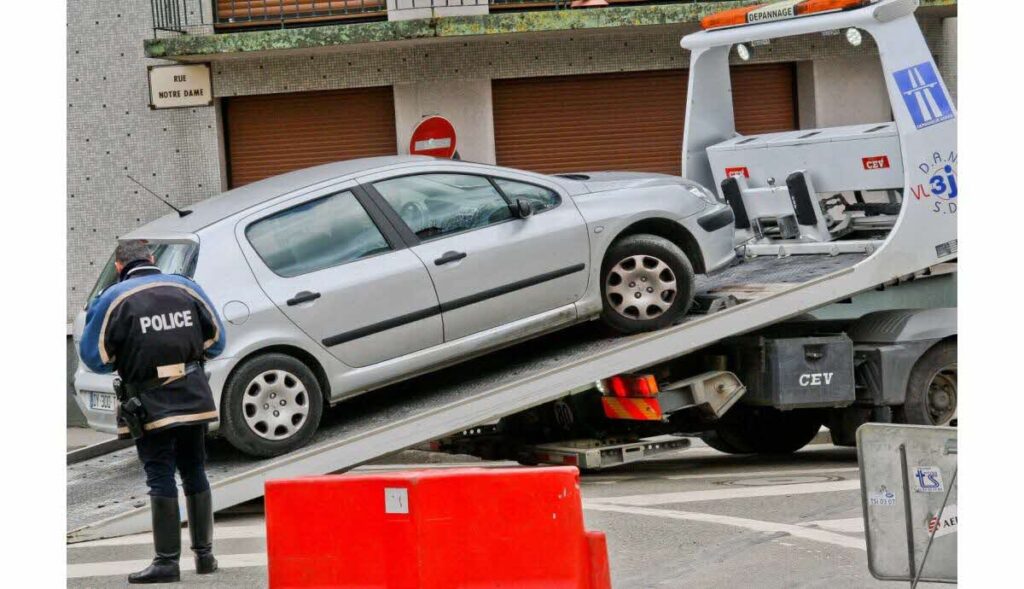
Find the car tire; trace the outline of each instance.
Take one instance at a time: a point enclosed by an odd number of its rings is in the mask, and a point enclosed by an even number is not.
[[[894,408],[894,420],[900,423],[927,425],[947,425],[956,418],[957,398],[957,341],[954,339],[936,344],[921,356],[915,364],[909,376],[904,405]]]
[[[744,405],[739,405],[732,408],[721,421],[714,431],[702,436],[708,445],[721,451],[733,454],[789,454],[801,449],[814,439],[822,425],[822,415],[819,411],[804,409],[783,411],[770,407],[752,407]]]
[[[662,237],[646,234],[638,234],[622,238],[613,243],[605,254],[601,272],[602,320],[616,331],[629,334],[656,330],[670,325],[687,312],[693,302],[695,283],[693,267],[686,255],[677,245]]]
[[[317,430],[323,411],[324,399],[319,383],[313,373],[303,362],[289,355],[278,353],[267,353],[244,361],[231,375],[225,385],[220,406],[223,436],[235,447],[246,454],[257,457],[273,457],[289,452],[306,444]]]

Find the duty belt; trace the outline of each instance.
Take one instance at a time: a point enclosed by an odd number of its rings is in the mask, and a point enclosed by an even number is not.
[[[202,368],[201,362],[189,362],[157,367],[158,376],[155,378],[132,383],[124,383],[125,389],[129,395],[136,396],[153,389],[160,387],[167,383],[169,379],[175,379],[183,377],[196,371]]]

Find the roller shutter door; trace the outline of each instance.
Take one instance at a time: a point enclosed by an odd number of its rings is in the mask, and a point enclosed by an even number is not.
[[[665,70],[661,71],[495,80],[492,88],[497,162],[501,165],[549,173],[591,170],[627,170],[679,174],[681,169],[681,149],[687,82],[687,70]],[[741,133],[749,134],[796,129],[795,66],[787,63],[733,67],[732,74],[737,126]]]
[[[382,87],[237,97],[224,99],[225,126],[230,186],[236,187],[273,175],[325,163],[362,157],[396,154],[396,137],[393,93],[391,86]]]

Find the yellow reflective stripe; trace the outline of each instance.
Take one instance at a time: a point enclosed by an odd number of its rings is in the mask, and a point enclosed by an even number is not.
[[[194,414],[172,416],[149,422],[144,425],[144,430],[151,430],[177,423],[185,423],[209,419],[218,419],[218,412],[215,410],[206,412]]]

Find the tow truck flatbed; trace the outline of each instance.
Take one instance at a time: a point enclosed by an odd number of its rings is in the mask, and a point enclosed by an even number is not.
[[[312,443],[298,451],[275,459],[253,460],[220,443],[211,444],[208,471],[218,510],[261,496],[265,479],[345,471],[377,458],[496,419],[592,386],[595,381],[621,371],[621,358],[637,347],[655,345],[659,352],[643,356],[649,365],[707,344],[710,338],[683,336],[690,326],[748,306],[742,304],[710,315],[691,315],[678,325],[658,332],[628,337],[612,336],[595,322],[555,333],[345,403],[330,411]],[[67,466],[68,541],[81,541],[143,531],[148,525],[149,517],[145,486],[134,448],[127,448]],[[775,297],[808,282],[844,270],[865,259],[865,255],[847,254],[831,256],[758,257],[742,261],[712,276],[698,276],[697,291],[704,296],[730,292],[741,303]],[[715,330],[714,340],[727,334],[724,328]],[[835,292],[836,300],[853,293]],[[644,367],[628,360],[631,369]],[[746,329],[758,327],[744,322]]]

